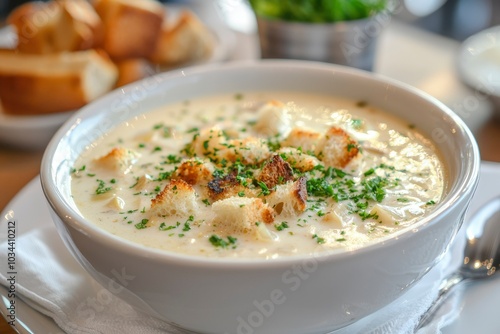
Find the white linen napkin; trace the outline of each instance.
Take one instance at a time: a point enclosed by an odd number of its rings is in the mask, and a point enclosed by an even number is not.
[[[108,334],[165,333],[176,334],[185,333],[155,318],[141,313],[117,297],[109,293],[82,269],[63,244],[52,222],[45,222],[42,226],[16,238],[17,277],[16,288],[17,295],[33,308],[53,319],[63,331],[72,334],[84,334],[104,333]],[[345,328],[333,332],[337,334],[366,333],[376,334],[395,333],[408,334],[413,333],[419,318],[427,309],[436,295],[440,279],[455,266],[450,263],[453,253],[458,253],[458,257],[454,256],[455,261],[459,259],[463,243],[463,236],[459,234],[451,250],[445,258],[413,287],[396,301],[377,312]],[[453,318],[453,307],[444,308],[440,315],[428,326],[420,330],[418,334],[440,333],[440,329]],[[0,273],[0,283],[8,287],[8,271],[5,267],[7,260],[7,252],[0,252],[0,265],[3,266]],[[6,240],[0,245],[0,249],[7,249]]]

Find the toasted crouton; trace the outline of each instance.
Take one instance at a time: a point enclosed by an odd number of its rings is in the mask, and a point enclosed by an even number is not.
[[[227,149],[226,138],[224,132],[220,128],[216,127],[211,127],[213,128],[204,129],[200,131],[199,135],[195,135],[191,143],[192,150],[195,156],[205,156],[211,160],[216,161],[220,160],[225,153]]]
[[[118,59],[148,57],[153,53],[156,47],[156,43],[160,35],[165,16],[165,9],[159,2],[152,0],[95,0],[94,5],[95,9],[103,21],[105,31],[103,43],[104,50],[113,58]]]
[[[187,183],[191,185],[204,185],[212,179],[212,173],[214,172],[215,168],[213,164],[209,162],[205,162],[201,160],[195,159],[190,159],[182,162],[175,172],[174,177],[184,180]]]
[[[306,172],[311,170],[321,162],[315,157],[305,153],[302,151],[295,148],[290,147],[286,147],[278,150],[278,154],[287,162],[291,165],[290,166],[302,172]]]
[[[173,65],[186,62],[192,62],[208,58],[212,54],[215,43],[213,35],[194,13],[187,11],[183,11],[175,24],[171,26],[164,24],[152,54],[150,58],[153,63],[164,65]]]
[[[331,127],[321,139],[315,151],[317,157],[327,166],[339,168],[344,168],[354,157],[358,155],[359,151],[357,142],[351,138],[343,129],[336,127]]]
[[[106,155],[98,158],[94,160],[97,165],[104,168],[116,171],[120,171],[124,173],[127,173],[132,165],[137,161],[139,154],[132,150],[119,147],[121,148],[114,148]]]
[[[296,181],[277,186],[275,191],[265,198],[267,202],[276,212],[276,213],[282,216],[294,216],[306,210],[307,206],[307,197],[306,178],[302,177]]]
[[[310,130],[299,128],[293,128],[285,139],[281,144],[281,147],[287,147],[300,148],[303,152],[314,151],[321,137],[320,133]]]
[[[180,179],[174,179],[164,187],[164,188],[155,198],[151,200],[151,214],[162,217],[165,216],[175,216],[181,218],[194,214],[197,210],[196,194],[193,188],[186,182]]]
[[[271,189],[280,184],[283,184],[289,181],[293,181],[293,171],[289,164],[285,161],[284,161],[280,155],[274,155],[266,162],[257,178],[258,181],[265,183],[268,188]]]
[[[222,178],[215,178],[208,183],[208,195],[212,201],[218,201],[227,198],[235,196],[246,197],[256,197],[256,190],[245,187],[239,182],[233,174],[229,174]]]
[[[233,162],[239,159],[242,163],[247,164],[254,165],[262,162],[270,157],[271,152],[265,141],[262,139],[252,137],[248,137],[243,139],[236,139],[227,141],[226,149],[223,154],[226,159]]]
[[[223,200],[213,203],[212,208],[215,216],[211,224],[216,230],[230,234],[253,234],[257,236],[261,233],[259,225],[269,224],[274,221],[274,211],[259,198],[234,197],[230,197]]]
[[[290,124],[290,118],[287,111],[286,107],[282,102],[273,100],[268,102],[261,107],[257,112],[257,121],[254,127],[256,131],[268,137],[285,134],[289,130]]]

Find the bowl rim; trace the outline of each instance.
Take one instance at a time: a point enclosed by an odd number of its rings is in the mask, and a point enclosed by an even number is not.
[[[292,264],[311,260],[326,261],[332,258],[341,259],[357,254],[368,253],[380,248],[403,242],[437,220],[442,215],[446,215],[460,204],[467,206],[479,182],[480,157],[479,149],[472,133],[460,117],[443,103],[430,95],[410,85],[382,75],[335,64],[301,60],[267,59],[266,60],[238,61],[229,63],[202,65],[176,70],[156,75],[162,78],[162,83],[178,78],[220,70],[250,69],[260,67],[298,68],[302,70],[318,69],[338,72],[376,81],[405,91],[434,105],[456,125],[464,138],[470,143],[467,147],[471,159],[462,159],[464,183],[457,185],[455,190],[447,194],[446,198],[432,212],[413,224],[384,238],[378,239],[354,250],[336,249],[331,251],[323,250],[317,253],[309,253],[280,257],[276,259],[227,257],[214,258],[180,253],[148,247],[114,235],[86,220],[65,201],[51,177],[51,162],[59,146],[59,142],[80,122],[81,118],[99,107],[113,101],[118,96],[130,93],[146,79],[141,80],[109,93],[79,110],[61,126],[49,143],[43,155],[40,172],[40,179],[45,199],[59,217],[66,217],[64,224],[71,224],[71,227],[101,243],[121,252],[155,260],[162,263],[174,263],[178,265],[217,268],[249,269],[257,267],[288,267]],[[463,203],[463,196],[471,193],[470,197]],[[61,233],[58,225],[57,231]]]

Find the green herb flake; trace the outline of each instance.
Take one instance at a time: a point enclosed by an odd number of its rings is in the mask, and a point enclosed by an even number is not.
[[[171,225],[167,226],[165,223],[161,223],[159,227],[159,230],[162,231],[166,231],[174,229],[178,226],[176,225]]]
[[[112,189],[111,187],[107,187],[105,181],[99,179],[95,180],[98,182],[98,186],[95,191],[96,194],[98,195],[103,194],[111,190]]]
[[[265,196],[269,195],[271,192],[265,183],[261,181],[258,181],[257,183],[261,189],[261,194]]]
[[[147,228],[147,224],[149,220],[147,219],[142,219],[140,223],[135,224],[135,227],[138,229],[143,229]]]
[[[359,119],[352,119],[351,124],[354,129],[358,129],[358,130],[362,128],[363,124],[363,121]]]
[[[284,221],[279,224],[275,224],[275,226],[276,230],[281,231],[287,228],[289,228],[288,222]]]
[[[209,241],[214,247],[226,248],[232,245],[234,249],[236,246],[237,238],[230,236],[227,237],[227,241],[220,237],[214,234],[215,235],[210,236]]]
[[[311,237],[314,239],[315,239],[318,244],[323,244],[327,241],[325,239],[320,237],[316,234],[315,234]]]

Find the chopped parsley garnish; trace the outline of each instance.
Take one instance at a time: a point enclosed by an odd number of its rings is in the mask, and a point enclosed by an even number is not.
[[[355,129],[360,129],[362,127],[363,123],[363,121],[359,119],[352,119],[351,122],[352,127]]]
[[[426,205],[430,206],[428,205],[434,205],[437,203],[433,200],[429,200],[431,201],[426,202]]]
[[[97,195],[106,193],[112,189],[111,187],[107,187],[105,181],[99,179],[95,180],[99,183],[97,188],[96,188],[95,192]]]
[[[171,154],[170,153],[167,157],[167,160],[165,162],[168,164],[176,164],[181,162],[182,158],[178,156]]]
[[[162,231],[166,231],[171,230],[177,228],[180,224],[178,221],[176,225],[171,225],[167,226],[165,223],[161,223],[159,227],[159,230]]]
[[[194,216],[190,215],[188,219],[184,224],[183,231],[187,232],[187,231],[191,230],[190,222],[193,222],[194,220]]]
[[[226,240],[214,234],[215,235],[210,236],[209,240],[211,244],[215,247],[226,248],[230,246],[232,246],[232,248],[236,248],[236,246],[237,238],[228,235],[227,240]]]
[[[323,244],[327,241],[325,239],[320,237],[316,234],[315,234],[311,237],[314,239],[315,239],[318,244]]]
[[[71,174],[76,173],[81,171],[85,171],[86,167],[86,165],[84,165],[78,169],[74,168],[73,167],[70,171]]]
[[[365,177],[371,175],[375,173],[375,169],[373,168],[371,168],[365,172],[364,171],[364,175]]]
[[[149,220],[147,219],[142,219],[140,223],[135,224],[135,227],[138,229],[143,229],[147,228],[147,224]]]
[[[259,193],[265,196],[269,195],[271,192],[265,183],[261,181],[256,182],[261,189],[261,193]]]
[[[284,221],[279,224],[275,224],[275,226],[276,230],[281,231],[287,228],[289,228],[288,222]]]
[[[349,152],[354,149],[359,149],[358,145],[350,143],[347,146],[347,151]]]
[[[157,175],[159,176],[154,180],[157,181],[162,181],[167,179],[170,178],[173,172],[161,172]]]

